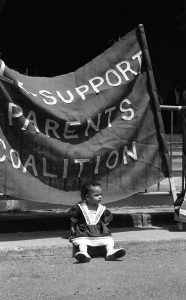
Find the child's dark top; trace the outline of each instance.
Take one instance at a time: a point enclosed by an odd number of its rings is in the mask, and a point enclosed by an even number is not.
[[[79,206],[75,205],[68,211],[68,215],[69,215],[71,221],[75,223],[74,230],[75,228],[75,233],[73,236],[72,234],[70,239],[78,237],[98,237],[109,236],[112,234],[111,233],[107,226],[113,219],[112,213],[107,209],[105,209],[98,222],[96,225],[88,225]]]

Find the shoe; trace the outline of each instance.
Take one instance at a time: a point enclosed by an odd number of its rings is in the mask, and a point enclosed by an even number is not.
[[[78,261],[82,263],[87,262],[88,262],[92,259],[91,258],[87,253],[80,252],[77,252],[75,255],[75,257]]]
[[[110,261],[119,259],[119,258],[123,257],[126,253],[126,251],[122,248],[118,249],[113,249],[113,252],[112,253],[107,255],[106,258],[106,260]]]

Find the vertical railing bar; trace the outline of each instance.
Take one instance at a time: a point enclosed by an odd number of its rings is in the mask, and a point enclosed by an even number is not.
[[[172,155],[173,157],[172,152],[172,141],[173,133],[173,129],[174,115],[173,116],[174,111],[172,109],[171,112],[171,123],[170,138],[170,159],[171,171],[172,169],[172,164],[173,166],[172,161]],[[171,187],[169,182],[170,193],[171,191]]]
[[[172,167],[172,142],[173,128],[173,110],[171,110],[171,125],[170,140],[170,159],[171,169]]]
[[[182,120],[181,125],[182,123],[182,191],[185,190],[185,186],[184,188],[185,183],[185,179],[184,176],[185,178],[184,173],[184,160],[183,156],[185,156],[183,154],[184,150],[183,152],[184,144],[184,138],[183,127],[184,129],[183,125],[184,127],[183,121],[184,123],[183,112],[181,115]]]

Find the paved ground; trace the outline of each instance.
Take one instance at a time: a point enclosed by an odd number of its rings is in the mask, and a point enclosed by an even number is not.
[[[105,261],[104,257],[93,258],[89,263],[83,264],[79,264],[71,256],[67,248],[60,249],[60,252],[46,253],[42,252],[38,253],[23,253],[16,257],[10,258],[10,256],[4,258],[0,257],[0,299],[5,300],[92,300],[126,299],[131,300],[181,300],[185,299],[186,289],[185,283],[186,271],[186,241],[185,239],[150,241],[149,231],[145,231],[147,241],[125,243],[125,248],[127,252],[125,257],[117,261]],[[130,237],[133,236],[130,231]],[[155,233],[157,231],[151,230]]]
[[[55,254],[65,251],[72,255],[72,246],[68,239],[69,231],[65,230],[66,231],[54,231],[36,232],[24,233],[4,234],[0,234],[0,257],[14,257],[25,254],[40,253],[44,255]],[[139,227],[137,228],[129,228],[125,227],[119,228],[111,228],[112,235],[117,245],[125,247],[126,244],[135,243],[157,241],[186,240],[186,230],[179,231],[176,223],[169,226],[160,227],[156,227],[150,226],[146,228]]]

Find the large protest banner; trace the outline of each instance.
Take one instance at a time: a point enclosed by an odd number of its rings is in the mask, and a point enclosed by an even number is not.
[[[100,55],[82,67],[71,73],[54,77],[37,77],[27,76],[9,68],[4,62],[0,60],[0,102],[0,192],[21,199],[59,204],[71,205],[79,201],[79,187],[88,179],[95,179],[101,181],[105,203],[123,199],[148,187],[170,176],[168,151],[164,139],[164,132],[159,104],[146,40],[143,25],[140,25],[121,39]]]

